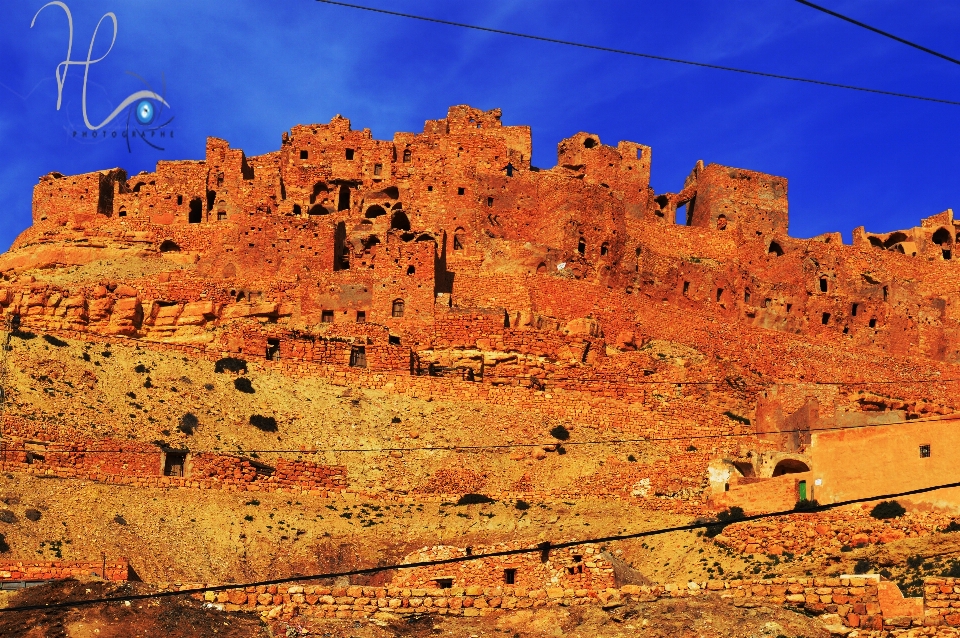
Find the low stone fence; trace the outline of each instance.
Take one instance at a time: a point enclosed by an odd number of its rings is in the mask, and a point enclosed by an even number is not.
[[[0,560],[0,581],[33,581],[52,580],[93,575],[113,581],[126,581],[129,577],[129,565],[126,559],[106,561],[34,561]]]
[[[299,615],[322,618],[365,619],[381,612],[397,614],[432,614],[452,616],[479,616],[508,610],[563,606],[616,604],[625,600],[653,601],[662,598],[679,598],[713,596],[729,600],[734,606],[751,607],[763,605],[777,605],[804,610],[808,613],[830,615],[846,626],[881,630],[885,623],[879,595],[880,586],[879,577],[844,576],[839,578],[785,578],[758,580],[710,581],[659,585],[625,585],[619,588],[593,589],[529,588],[509,586],[485,587],[416,588],[306,585],[248,587],[193,595],[228,611],[245,611],[258,612],[265,617],[287,619]],[[182,590],[204,587],[198,584],[164,585],[159,586],[167,590]],[[907,617],[905,622],[908,627],[915,620]],[[882,583],[895,589],[895,583]]]

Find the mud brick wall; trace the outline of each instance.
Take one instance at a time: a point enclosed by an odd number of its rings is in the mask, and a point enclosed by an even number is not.
[[[714,539],[716,543],[745,554],[781,555],[786,552],[799,555],[808,553],[818,556],[833,554],[844,549],[887,543],[904,538],[912,538],[929,535],[945,527],[954,519],[950,515],[934,512],[911,512],[901,518],[882,520],[873,519],[865,510],[856,509],[812,514],[796,514],[784,517],[729,525]]]
[[[24,561],[5,559],[0,559],[0,581],[35,580],[51,580],[75,577],[84,577],[94,574],[102,578],[115,581],[126,581],[129,577],[129,563],[124,559],[104,561]],[[106,569],[104,576],[104,565]]]

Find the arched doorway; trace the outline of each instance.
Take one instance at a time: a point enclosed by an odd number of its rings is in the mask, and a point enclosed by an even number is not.
[[[772,476],[775,477],[781,476],[785,474],[791,474],[809,472],[810,470],[807,464],[796,459],[791,459],[787,458],[780,461],[775,466]]]

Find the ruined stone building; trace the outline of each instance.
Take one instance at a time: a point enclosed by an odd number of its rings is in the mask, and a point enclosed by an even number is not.
[[[810,472],[810,431],[838,424],[859,426],[954,412],[960,371],[960,270],[954,262],[960,231],[949,210],[923,218],[917,228],[882,235],[856,229],[850,246],[836,232],[802,240],[788,235],[788,180],[756,171],[698,162],[674,192],[657,193],[650,187],[651,147],[629,141],[607,146],[596,135],[580,132],[560,142],[556,167],[532,166],[530,128],[503,125],[500,112],[455,105],[443,119],[427,121],[423,130],[379,141],[338,115],[327,124],[299,125],[282,134],[279,150],[251,158],[222,139],[209,138],[202,161],[159,161],[154,172],[128,175],[120,168],[79,175],[46,174],[34,188],[33,223],[1,258],[0,305],[32,331],[130,340],[146,348],[179,348],[196,356],[234,356],[276,367],[381,387],[386,382],[447,393],[464,401],[499,401],[529,409],[549,400],[551,418],[588,421],[599,436],[688,437],[650,461],[612,461],[577,484],[577,489],[641,499],[699,503],[711,480],[717,492],[728,492],[732,481]],[[146,274],[57,283],[31,273],[132,258],[166,265]],[[520,493],[550,489],[518,479],[497,489]],[[7,432],[42,439],[35,426],[20,423]],[[213,467],[201,458],[183,458],[174,466]],[[158,460],[142,472],[161,476],[165,465]],[[448,468],[450,481],[464,481],[463,468]],[[333,471],[327,489],[350,481]],[[455,491],[437,478],[435,492]],[[90,438],[76,423],[77,439]]]

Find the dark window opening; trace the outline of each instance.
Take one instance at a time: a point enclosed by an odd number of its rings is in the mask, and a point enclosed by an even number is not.
[[[686,202],[685,204],[678,205],[675,212],[675,223],[679,225],[689,225]]]
[[[859,305],[858,303],[853,303],[851,309],[851,315],[853,316],[857,316]]]
[[[397,318],[401,318],[404,316],[405,304],[402,299],[398,299],[393,301],[392,306],[392,317]]]
[[[574,554],[573,559],[575,563],[579,563],[582,562],[582,555],[575,555]]]
[[[952,253],[950,249],[942,249],[942,256],[944,260],[950,260],[952,257]]]
[[[382,173],[382,164],[376,163],[374,166],[374,176],[380,176]]]
[[[410,150],[404,150],[402,158],[404,163],[405,162],[410,162],[412,154]]]
[[[173,252],[179,252],[181,247],[172,240],[168,239],[162,242],[159,247],[159,251],[162,253]]]
[[[750,303],[751,295],[751,294],[749,289],[745,289],[744,294],[744,303]]]
[[[463,241],[461,235],[455,234],[453,238],[453,250],[463,250]]]
[[[391,229],[406,231],[410,231],[411,227],[409,219],[403,211],[395,211],[391,218]]]
[[[819,280],[819,290],[822,292],[827,292],[828,290],[828,281],[826,278],[822,277]]]
[[[308,159],[308,151],[306,150],[301,150],[299,154],[300,155],[300,159],[304,159],[302,160]]]
[[[457,192],[458,196],[463,196],[465,193],[465,188],[461,187],[458,187]]]
[[[350,190],[348,186],[342,185],[339,190],[338,203],[337,211],[350,210]]]
[[[888,300],[888,288],[887,286],[883,286],[882,290],[883,296],[883,300],[886,301]]]
[[[191,200],[189,205],[188,222],[191,223],[202,223],[202,201],[198,198]]]
[[[768,247],[768,254],[773,254],[778,257],[783,255],[784,251],[780,244],[773,240]]]
[[[35,452],[29,451],[26,454],[26,460],[27,464],[41,463],[45,461],[45,455]]]
[[[389,336],[388,334],[388,343],[391,345],[401,345],[401,340],[399,336],[390,334]]]
[[[722,301],[722,298],[724,290],[723,288],[718,288],[716,291],[716,302],[719,303]]]
[[[386,210],[381,206],[376,204],[369,207],[366,212],[365,215],[366,218],[371,219],[379,217],[386,214]]]
[[[823,325],[827,325],[828,324],[831,317],[831,313],[822,313],[822,317],[821,320]]]
[[[604,242],[601,246],[600,253],[601,256],[605,256],[608,254],[609,250],[609,244]]]
[[[433,187],[432,185],[428,185],[427,190],[428,192],[432,192],[433,191]]]
[[[121,210],[117,213],[119,217],[123,217],[127,216],[127,211],[125,210]]]
[[[334,319],[334,314],[333,310],[323,310],[321,316],[321,323],[333,323]]]
[[[315,204],[308,209],[308,216],[316,216],[329,214],[329,212],[323,205],[319,204]]]
[[[365,311],[357,311],[356,316],[356,322],[359,323],[365,323],[366,321],[366,315]]]
[[[367,366],[365,346],[353,346],[351,349],[349,366],[354,367],[359,367],[366,368]]]
[[[791,311],[792,307],[792,303],[787,303],[786,306],[786,312],[788,313]]]
[[[507,178],[508,177],[512,177],[515,169],[512,164],[513,163],[508,163],[505,168]]]
[[[298,204],[294,204],[292,209],[294,215],[298,216],[302,215],[302,209],[300,205]]]
[[[718,230],[725,230],[727,226],[727,219],[725,215],[722,214],[718,216],[716,226]]]
[[[265,356],[266,359],[275,361],[280,359],[280,343],[279,339],[272,338],[268,338]]]
[[[346,160],[353,160],[354,158],[354,149],[347,148],[346,150],[345,148],[345,156]]]
[[[207,191],[207,210],[212,211],[214,204],[216,200],[216,191]]]
[[[218,210],[217,213],[217,220],[219,221],[226,220],[227,216],[227,214],[225,210]]]
[[[585,139],[583,143],[584,147],[590,149],[590,148],[594,148],[597,144],[597,140],[589,137]]]
[[[504,569],[504,583],[508,585],[514,585],[516,581],[516,569]]]
[[[685,281],[684,280],[682,290],[682,295],[687,296],[689,289],[689,282]]]
[[[415,266],[411,265],[409,265],[406,272],[407,275],[411,275],[415,274]]]
[[[583,568],[582,564],[577,565],[569,566],[566,567],[566,571],[568,575],[582,574]]]
[[[183,201],[183,197],[182,195],[178,195],[177,198],[177,203],[178,205],[182,205]]]
[[[581,237],[578,242],[578,245],[577,250],[580,255],[584,255],[585,253],[586,246],[584,238]]]
[[[494,198],[492,197],[487,197],[487,205],[488,207],[492,207],[494,202]]]
[[[920,458],[930,458],[931,454],[930,444],[919,445],[919,452]]]
[[[448,589],[452,588],[453,584],[453,578],[436,578],[435,581],[438,589]]]
[[[772,300],[769,298],[765,298],[762,303],[762,307],[765,308],[769,307],[770,304]]]
[[[186,461],[186,452],[165,452],[163,476],[183,477]]]
[[[876,318],[871,318],[869,321],[869,327],[871,328],[875,328],[877,324],[877,322]]]

